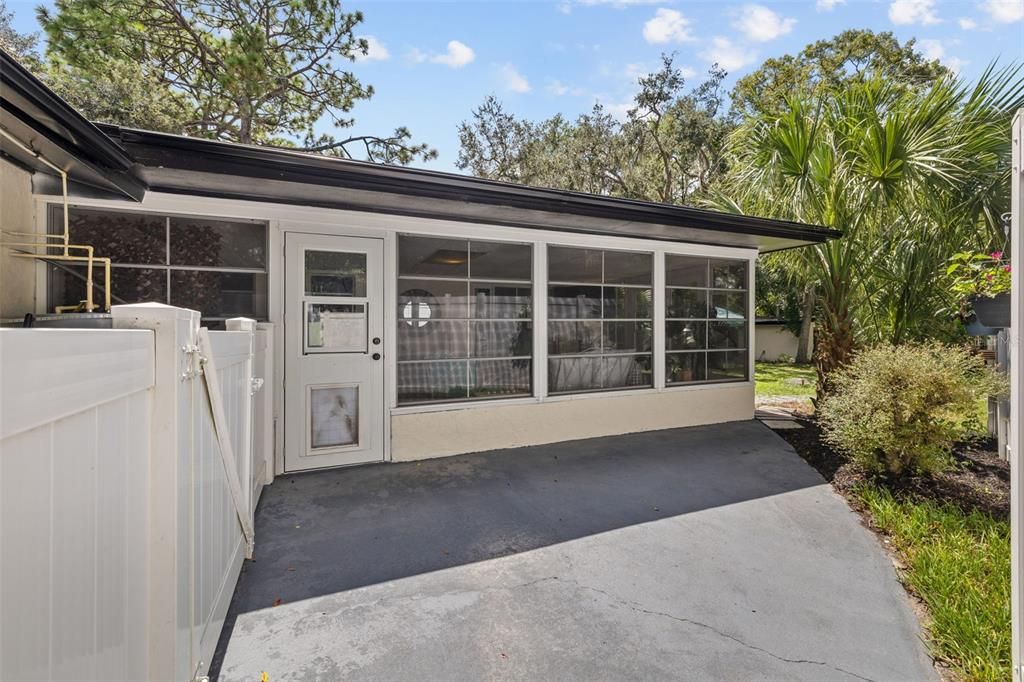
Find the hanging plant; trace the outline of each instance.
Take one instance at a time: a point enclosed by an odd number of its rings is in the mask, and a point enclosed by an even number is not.
[[[1004,328],[1010,326],[1010,310],[1011,266],[1009,262],[1003,259],[1003,252],[996,251],[988,254],[961,252],[953,256],[947,269],[947,274],[953,277],[951,291],[960,297],[960,317],[967,323],[975,322],[990,328]]]

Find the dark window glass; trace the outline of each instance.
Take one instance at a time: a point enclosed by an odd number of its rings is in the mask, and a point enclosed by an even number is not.
[[[461,281],[427,280],[400,278],[398,282],[399,293],[398,298],[398,317],[400,321],[418,320],[420,324],[425,320],[444,318],[454,318],[463,319],[469,317],[469,310],[467,294],[467,282]]]
[[[504,321],[489,320],[470,322],[470,330],[472,342],[471,357],[480,358],[520,357],[524,356],[529,357],[532,353],[532,323],[527,321]]]
[[[666,350],[677,350],[702,349],[706,347],[706,322],[689,320],[685,321],[666,321]]]
[[[666,357],[666,382],[670,384],[702,381],[706,380],[706,353],[700,352],[696,353],[669,353]]]
[[[712,288],[747,289],[746,265],[746,261],[730,261],[711,259],[712,284]]]
[[[650,352],[652,348],[651,337],[651,322],[633,322],[604,322],[603,347],[603,352],[631,352],[635,353]]]
[[[494,242],[404,236],[399,237],[398,317],[397,350],[399,385],[399,404],[529,395],[531,388],[531,361],[533,341],[532,310],[532,246]],[[446,363],[419,362],[434,359],[460,360]]]
[[[602,284],[602,256],[603,252],[599,250],[550,246],[547,251],[548,257],[549,282],[590,283]]]
[[[304,255],[305,294],[311,296],[366,297],[367,262],[366,254],[335,251],[307,250]]]
[[[731,381],[747,379],[747,351],[749,340],[749,324],[747,320],[747,261],[683,256],[668,254],[666,258],[666,381],[670,384],[709,381]],[[731,289],[735,291],[722,291],[718,289]],[[678,352],[692,350],[701,352]]]
[[[704,319],[708,318],[708,307],[707,303],[708,295],[707,290],[685,289],[668,289],[666,296],[666,318]]]
[[[468,278],[469,268],[469,241],[460,239],[443,239],[400,235],[398,243],[400,276],[417,276],[444,277],[462,279]]]
[[[474,282],[470,285],[472,310],[471,317],[478,318],[502,319],[517,318],[532,318],[532,288],[528,286]]]
[[[497,397],[511,397],[529,395],[532,391],[532,362],[528,359],[515,359],[511,360],[473,360],[469,362],[470,389],[469,397],[474,398]]]
[[[206,219],[171,217],[170,222],[170,265],[181,265],[262,269],[266,268],[266,228],[261,224]]]
[[[674,286],[704,288],[708,286],[708,258],[682,256],[667,254],[666,259],[666,285]]]
[[[707,357],[707,374],[709,380],[743,380],[747,378],[747,372],[748,352],[744,351],[726,351],[708,352]]]
[[[606,251],[604,269],[605,267],[604,282],[611,284],[638,284],[651,285],[653,272],[651,253]]]
[[[506,243],[471,241],[471,271],[470,276],[474,279],[485,279],[518,280],[528,282],[532,280],[532,247],[527,244],[512,244]]]
[[[463,320],[458,321],[435,319],[422,326],[399,321],[397,337],[397,361],[468,358],[468,322]]]
[[[728,348],[737,349],[746,347],[746,340],[745,336],[746,326],[743,321],[715,321],[708,323],[708,347],[712,349],[723,349]]]
[[[596,353],[600,351],[601,343],[601,323],[597,321],[557,321],[548,323],[548,343],[549,353],[553,355],[590,353]]]
[[[77,208],[73,207],[70,212],[69,227],[71,244],[92,245],[96,256],[111,258],[112,263],[146,265],[167,265],[167,219],[163,216]],[[52,213],[50,231],[60,234],[63,230],[62,222],[63,209],[57,206]]]
[[[208,325],[220,318],[242,316],[267,319],[268,307],[266,264],[267,225],[250,222],[161,215],[72,207],[69,219],[72,242],[94,246],[96,257],[111,257],[111,303],[162,302],[199,311]],[[84,282],[59,267],[51,266],[48,303],[51,308],[79,303],[79,292],[84,299]],[[62,229],[62,207],[51,207],[49,233],[60,233]],[[97,264],[94,274],[94,300],[103,302],[103,268]]]
[[[601,318],[601,286],[593,286],[555,285],[549,287],[548,310],[548,319],[568,319]]]
[[[452,362],[398,363],[396,381],[399,401],[405,403],[418,402],[460,400],[467,398],[468,388],[467,382],[468,378],[467,364],[465,360]]]
[[[652,290],[648,289],[628,287],[604,287],[604,318],[629,319],[648,319],[652,317],[651,310]]]
[[[710,314],[710,318],[723,319],[734,319],[741,320],[746,318],[746,293],[720,292],[712,292],[712,304]]]

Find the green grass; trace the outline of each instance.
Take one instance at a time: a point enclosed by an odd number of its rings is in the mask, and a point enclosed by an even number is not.
[[[813,397],[815,393],[816,372],[812,364],[777,363],[756,362],[755,369],[756,395],[761,397],[776,396],[790,396]],[[799,378],[807,380],[807,384],[792,384],[784,381],[790,378]]]
[[[934,656],[950,663],[967,680],[1007,680],[1011,678],[1010,569],[1010,525],[979,512],[967,514],[955,507],[896,498],[888,491],[868,486],[858,493],[878,527],[885,531],[906,565],[904,581],[927,605],[931,618],[928,628]]]

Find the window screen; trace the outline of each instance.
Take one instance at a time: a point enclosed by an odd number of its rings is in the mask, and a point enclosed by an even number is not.
[[[563,247],[548,248],[548,387],[551,394],[649,387],[653,385],[652,362],[652,305],[653,257],[651,253],[610,251]]]
[[[71,243],[93,245],[96,255],[112,258],[111,295],[113,303],[160,302],[200,311],[206,324],[216,324],[230,317],[243,316],[267,320],[267,226],[262,222],[172,216],[72,207],[69,217]],[[86,267],[60,263],[49,265],[49,306],[74,305],[85,298]],[[63,228],[62,206],[50,206],[49,232],[59,234]],[[103,285],[102,276],[94,273],[94,283],[99,290]]]
[[[665,324],[666,384],[680,384],[747,380],[749,356],[748,350],[749,324],[747,317],[747,261],[714,259],[667,254],[666,259]]]
[[[443,239],[400,235],[398,242],[397,387],[399,404],[487,399],[530,395],[532,391],[532,250],[531,245],[459,239]]]

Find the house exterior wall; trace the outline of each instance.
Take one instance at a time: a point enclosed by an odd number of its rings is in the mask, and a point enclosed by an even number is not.
[[[381,214],[211,198],[149,193],[141,204],[99,200],[74,200],[73,205],[185,215],[262,220],[269,224],[268,249],[269,322],[274,326],[273,378],[275,431],[275,473],[283,473],[284,403],[292,398],[284,395],[285,333],[292,333],[284,316],[284,234],[289,232],[383,239],[384,249],[385,392],[385,459],[399,461],[640,431],[749,419],[753,417],[753,379],[728,383],[665,386],[665,335],[653,336],[653,388],[572,395],[547,396],[546,305],[546,248],[550,245],[641,251],[654,253],[654,329],[664,328],[664,255],[669,253],[748,261],[748,310],[751,338],[747,342],[750,367],[755,359],[753,314],[754,262],[757,250],[507,227]],[[533,243],[535,301],[532,396],[460,403],[398,406],[396,384],[397,289],[396,284],[397,238],[399,234]],[[45,230],[45,205],[58,199],[39,196],[36,207],[37,229]]]
[[[6,232],[18,232],[31,231],[35,223],[31,181],[32,174],[7,161],[0,159],[0,229]],[[18,317],[30,312],[35,312],[35,262],[30,259],[12,257],[8,248],[0,246],[0,318]],[[5,236],[4,241],[12,239]]]
[[[784,354],[794,358],[798,355],[799,337],[782,324],[755,324],[754,329],[754,336],[755,357],[757,361],[764,361],[773,362],[778,361],[780,355]]]

